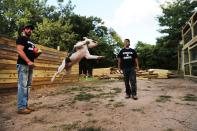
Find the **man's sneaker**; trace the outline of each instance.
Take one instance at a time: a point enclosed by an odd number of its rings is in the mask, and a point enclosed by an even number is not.
[[[30,114],[32,112],[30,110],[26,109],[19,109],[18,112],[18,114]]]
[[[138,97],[135,95],[131,97],[135,100],[138,100]]]
[[[130,98],[130,95],[126,94],[125,98],[127,99]]]

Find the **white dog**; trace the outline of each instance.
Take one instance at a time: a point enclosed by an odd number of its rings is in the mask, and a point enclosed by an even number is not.
[[[93,48],[97,46],[97,42],[96,42],[91,39],[87,39],[89,38],[84,37],[84,41],[80,41],[75,44],[74,47],[75,52],[70,54],[68,57],[63,60],[61,65],[59,66],[57,71],[53,76],[51,79],[51,82],[53,82],[56,76],[57,75],[62,72],[63,69],[66,69],[64,76],[61,78],[63,79],[65,75],[69,73],[71,69],[72,65],[76,64],[76,63],[80,62],[81,59],[85,57],[87,59],[101,59],[105,57],[103,56],[91,55],[88,50],[88,48]]]

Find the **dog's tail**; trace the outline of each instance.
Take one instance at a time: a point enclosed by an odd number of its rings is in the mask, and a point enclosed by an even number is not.
[[[51,79],[51,81],[52,83],[55,79],[56,75],[57,75],[62,72],[62,71],[65,67],[66,63],[65,58],[62,62],[62,63],[58,68],[57,72],[55,73]]]

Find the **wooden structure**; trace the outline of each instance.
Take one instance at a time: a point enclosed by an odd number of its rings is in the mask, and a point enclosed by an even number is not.
[[[141,70],[137,72],[136,73],[137,78],[141,78],[154,79],[164,79],[178,77],[170,71],[169,70],[159,69],[148,69],[150,70],[145,71],[147,70]],[[93,69],[93,76],[99,79],[123,79],[123,73],[122,73],[117,69],[119,68],[110,67],[112,68],[105,68]]]
[[[78,71],[79,69],[78,65],[73,66],[72,69],[71,74],[64,79],[62,82],[61,77],[63,75],[63,71],[60,75],[58,75],[55,80],[54,83],[51,83],[50,80],[53,74],[56,72],[57,68],[61,63],[67,54],[66,52],[61,52],[57,50],[39,45],[35,46],[41,49],[43,53],[42,53],[35,61],[36,68],[34,69],[33,78],[33,88],[36,87],[51,86],[68,83],[69,82],[75,82],[79,80],[79,75]],[[14,39],[9,39],[4,37],[0,37],[0,89],[11,88],[17,88],[17,84],[18,76],[16,68],[16,63],[18,55],[16,49],[16,44]]]
[[[182,61],[183,66],[184,76],[187,77],[193,78],[197,79],[197,12],[194,12],[194,13],[183,28],[182,31],[182,40],[183,46],[182,50],[183,62]]]

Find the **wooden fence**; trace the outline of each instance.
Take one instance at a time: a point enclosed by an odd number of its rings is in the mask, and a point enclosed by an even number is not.
[[[36,47],[41,48],[43,53],[35,60],[35,64],[36,66],[34,70],[33,77],[33,88],[38,87],[49,86],[53,86],[72,82],[76,82],[79,80],[78,69],[79,71],[79,66],[77,65],[73,66],[72,69],[71,74],[68,76],[63,80],[61,80],[61,78],[63,74],[63,72],[59,75],[55,79],[54,83],[51,83],[50,80],[53,74],[56,72],[57,68],[61,63],[67,54],[66,52],[61,52],[51,48],[45,47],[40,45],[36,45]],[[17,88],[17,84],[18,76],[16,68],[16,63],[18,56],[16,49],[16,44],[14,39],[10,39],[3,37],[0,36],[0,89],[11,88]]]

